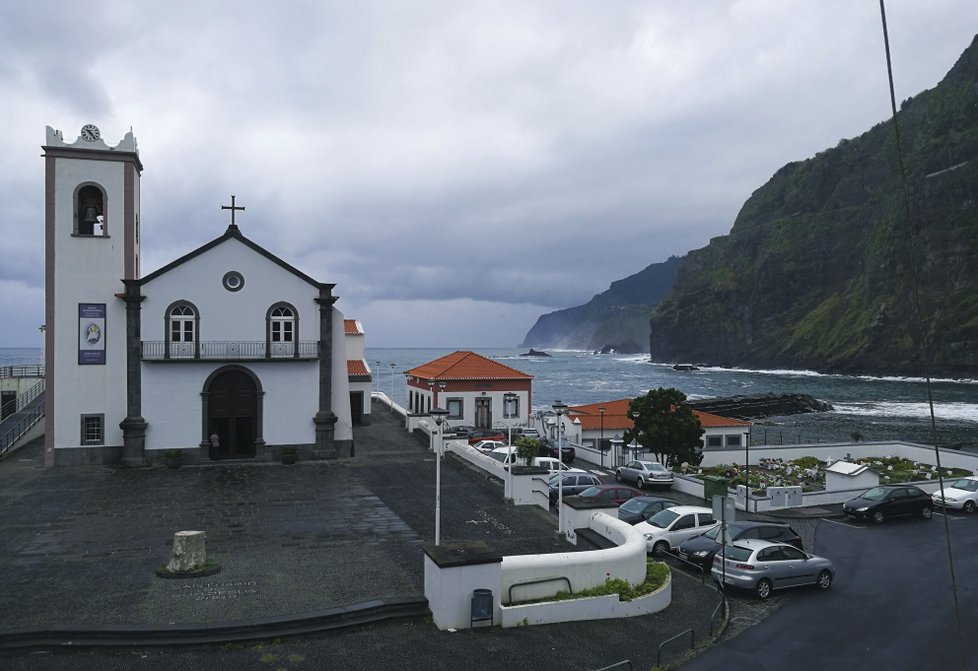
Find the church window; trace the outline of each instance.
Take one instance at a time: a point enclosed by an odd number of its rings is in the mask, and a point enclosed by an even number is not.
[[[103,427],[104,415],[100,414],[88,414],[81,416],[81,444],[86,445],[99,445],[104,444],[104,438]]]
[[[272,332],[271,336],[272,342],[294,342],[294,316],[290,308],[284,307],[278,307],[272,310]]]
[[[167,312],[167,328],[166,333],[168,358],[193,358],[197,356],[197,345],[199,338],[199,314],[193,305],[185,301],[178,301],[170,306]]]
[[[298,317],[295,308],[285,303],[279,303],[272,306],[266,315],[267,327],[267,346],[270,357],[290,357],[297,356],[296,344],[298,340]]]
[[[93,236],[103,236],[107,235],[105,215],[105,199],[103,191],[97,186],[90,184],[78,189],[76,206],[75,231],[76,235]]]

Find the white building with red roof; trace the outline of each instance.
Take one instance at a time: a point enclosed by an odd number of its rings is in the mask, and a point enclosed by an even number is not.
[[[344,319],[344,332],[351,411],[351,420],[354,425],[361,424],[369,424],[371,389],[373,374],[365,358],[365,335],[363,327],[360,321],[356,319]]]
[[[437,406],[448,410],[448,422],[454,425],[471,425],[477,428],[502,428],[526,424],[532,400],[532,376],[477,353],[468,351],[456,351],[405,372],[409,414],[424,415]]]
[[[606,402],[575,406],[569,406],[566,413],[562,418],[562,431],[566,439],[571,442],[596,448],[600,446],[605,450],[610,450],[612,438],[621,439],[625,431],[632,429],[634,424],[628,413],[629,404],[632,399],[626,398]],[[747,445],[751,428],[750,422],[729,418],[693,409],[693,413],[698,417],[704,430],[703,439],[704,449],[727,447],[730,448]],[[612,460],[621,459],[622,454],[610,455]]]

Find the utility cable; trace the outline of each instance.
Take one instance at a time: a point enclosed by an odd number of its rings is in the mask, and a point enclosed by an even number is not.
[[[930,353],[927,333],[924,328],[924,321],[920,293],[918,272],[914,255],[915,241],[911,219],[911,208],[897,112],[892,64],[885,10],[885,0],[880,0],[880,8],[886,60],[893,125],[902,195],[903,213],[905,222],[908,248],[908,258],[911,274],[913,305],[920,346],[920,354],[924,370],[931,429],[931,440],[933,444],[941,499],[944,504],[944,529],[958,640],[961,668],[966,669],[966,656],[964,644],[963,630],[954,565],[954,559],[945,494],[944,480],[937,437],[937,431],[932,388]]]

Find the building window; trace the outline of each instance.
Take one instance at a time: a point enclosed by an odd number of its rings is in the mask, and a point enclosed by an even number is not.
[[[519,397],[511,398],[504,398],[503,409],[503,418],[510,419],[519,417]]]
[[[706,443],[707,447],[715,448],[719,448],[723,446],[723,436],[711,435],[706,437]]]
[[[104,414],[94,414],[90,415],[81,415],[81,445],[100,445],[104,444],[104,434],[103,430]]]
[[[166,333],[167,347],[167,355],[171,358],[192,358],[196,356],[196,345],[198,338],[199,315],[195,307],[187,301],[180,301],[168,307],[167,316],[167,329]]]
[[[463,403],[462,399],[449,399],[447,402],[447,409],[449,413],[448,419],[458,420],[463,418]]]
[[[730,435],[726,436],[726,445],[729,447],[735,447],[741,445],[741,437],[738,433],[737,435]]]
[[[271,340],[273,343],[280,342],[294,342],[294,324],[295,320],[294,315],[291,309],[287,307],[278,307],[273,309],[272,313],[271,328]]]
[[[297,310],[292,306],[284,302],[272,305],[266,314],[267,334],[267,343],[268,357],[289,357],[298,356],[297,346],[299,321]]]

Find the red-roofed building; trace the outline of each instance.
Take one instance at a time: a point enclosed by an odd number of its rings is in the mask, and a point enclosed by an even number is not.
[[[350,393],[351,418],[353,425],[364,424],[369,424],[371,389],[373,376],[365,357],[365,335],[363,327],[358,319],[343,319],[347,364],[347,371]]]
[[[405,372],[409,414],[427,414],[432,408],[441,407],[449,411],[447,418],[451,424],[473,425],[478,428],[501,428],[526,424],[532,399],[531,394],[532,376],[476,353],[467,351],[457,351]]]
[[[631,429],[634,425],[627,408],[632,399],[625,398],[606,402],[577,406],[570,406],[562,419],[562,431],[570,442],[596,447],[600,444],[606,450],[610,449],[612,438],[621,438],[625,431]],[[704,449],[747,445],[752,423],[700,411],[694,409],[693,413],[698,417],[704,430],[703,439]],[[612,455],[612,460],[619,460],[622,455]]]

